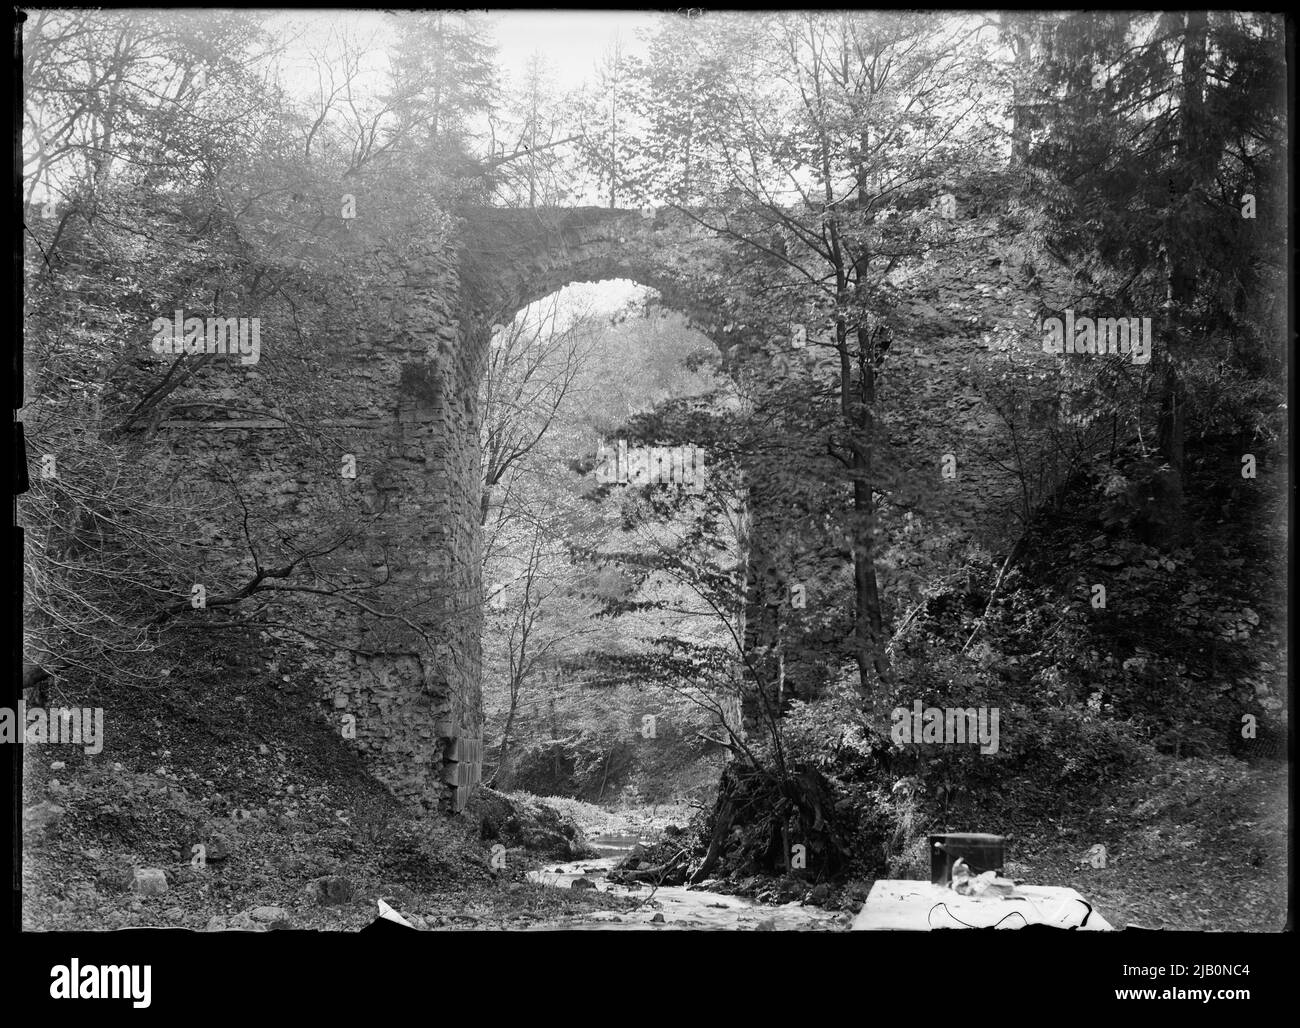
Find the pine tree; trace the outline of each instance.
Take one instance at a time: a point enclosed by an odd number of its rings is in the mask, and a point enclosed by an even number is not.
[[[1093,287],[1091,302],[1162,313],[1152,366],[1158,399],[1155,435],[1164,510],[1160,516],[1174,537],[1181,517],[1188,401],[1186,374],[1218,329],[1237,320],[1246,297],[1262,289],[1269,275],[1265,235],[1241,216],[1242,196],[1259,194],[1279,203],[1277,154],[1284,138],[1282,31],[1277,19],[1235,12],[1167,12],[1136,19],[1118,12],[1080,12],[1040,24],[1034,71],[1039,92],[1049,100],[1039,107],[1034,139],[1026,148],[1036,190],[1031,196],[1046,214],[1047,245],[1080,268]]]
[[[444,168],[465,170],[472,150],[475,121],[491,111],[495,88],[494,46],[488,41],[486,18],[477,14],[440,11],[410,15],[400,22],[401,34],[392,59],[392,105],[398,114],[400,130],[411,133],[424,157]]]
[[[596,187],[603,196],[607,196],[609,208],[616,208],[620,201],[629,202],[631,198],[623,191],[629,180],[629,166],[636,151],[636,142],[631,129],[632,91],[637,87],[633,75],[634,64],[627,55],[620,39],[616,36],[595,67],[595,81],[585,86],[576,106],[581,139],[580,148],[585,162],[596,178]]]

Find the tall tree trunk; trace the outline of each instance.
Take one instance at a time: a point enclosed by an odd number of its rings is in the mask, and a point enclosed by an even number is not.
[[[863,693],[869,688],[873,674],[880,683],[889,681],[888,657],[885,652],[881,608],[874,552],[875,513],[871,487],[872,405],[875,400],[873,356],[863,350],[870,345],[860,328],[858,344],[859,381],[857,398],[853,396],[853,379],[848,342],[848,326],[842,315],[836,322],[837,342],[841,356],[841,406],[850,436],[854,515],[851,542],[854,577],[855,608],[854,613],[854,651]],[[847,290],[841,290],[843,310],[848,301]]]
[[[511,701],[506,724],[504,728],[498,754],[497,765],[490,780],[487,784],[489,788],[495,788],[497,782],[506,763],[513,724],[515,719],[518,706],[518,698],[519,690],[517,686],[511,689]]]
[[[559,725],[554,694],[553,690],[549,697],[549,715],[552,744],[559,741]],[[554,774],[557,782],[561,772],[558,747],[552,745]]]
[[[1031,34],[1020,27],[1009,27],[1016,16],[1004,12],[1001,17],[1014,56],[1012,114],[1012,144],[1008,167],[1015,169],[1023,167],[1027,161],[1029,150],[1029,135],[1033,120],[1028,92],[1030,78],[1031,44]]]
[[[887,681],[889,677],[888,659],[884,651],[881,609],[870,524],[874,523],[874,508],[868,476],[870,472],[869,462],[855,455],[854,468],[854,502],[855,520],[860,519],[864,524],[856,531],[853,546],[855,605],[855,634],[857,638],[855,656],[859,671],[861,687],[865,690],[870,680],[869,672],[873,672],[879,681]]]
[[[889,680],[888,659],[884,649],[884,638],[873,538],[875,515],[871,484],[870,443],[865,441],[870,425],[870,410],[864,405],[862,413],[864,444],[853,451],[853,483],[855,526],[853,546],[856,651],[861,687],[865,690],[870,680],[869,669],[882,683]]]
[[[770,732],[774,718],[779,717],[779,705],[766,686],[777,678],[774,658],[778,627],[770,604],[777,561],[765,544],[772,530],[767,526],[763,513],[768,498],[759,490],[751,486],[750,495],[753,528],[749,534],[747,546],[744,612],[741,637],[750,674],[748,688],[742,688],[741,698],[742,720],[747,734]]]
[[[1183,490],[1185,471],[1185,416],[1186,394],[1174,352],[1187,314],[1195,298],[1197,256],[1174,245],[1168,249],[1167,312],[1162,350],[1158,365],[1159,383],[1158,452],[1169,468],[1161,487],[1160,512],[1165,523],[1164,541],[1172,542],[1179,536],[1183,514]],[[1186,14],[1181,81],[1180,137],[1178,150],[1177,185],[1184,196],[1205,183],[1208,160],[1200,143],[1205,91],[1205,70],[1208,22],[1206,11],[1191,11]]]

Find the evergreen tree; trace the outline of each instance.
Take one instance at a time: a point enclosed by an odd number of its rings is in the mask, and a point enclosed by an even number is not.
[[[1076,302],[1152,314],[1158,326],[1151,369],[1156,383],[1156,450],[1163,467],[1153,477],[1165,509],[1157,515],[1173,538],[1181,521],[1190,377],[1204,373],[1195,363],[1215,346],[1220,328],[1228,327],[1255,352],[1269,332],[1247,300],[1275,293],[1277,269],[1266,258],[1280,244],[1285,128],[1283,41],[1279,19],[1238,12],[1168,12],[1137,18],[1118,12],[1080,12],[1037,24],[1038,48],[1033,68],[1044,102],[1039,106],[1033,142],[1027,147],[1033,199],[1043,212],[1046,245],[1076,266],[1089,292]],[[1270,219],[1242,218],[1247,194],[1278,214]]]
[[[474,166],[467,160],[473,152],[476,122],[492,109],[495,90],[494,46],[488,41],[486,17],[478,14],[437,11],[406,16],[399,23],[400,36],[392,60],[392,106],[398,116],[399,130],[411,133],[424,157],[444,168],[468,170]]]

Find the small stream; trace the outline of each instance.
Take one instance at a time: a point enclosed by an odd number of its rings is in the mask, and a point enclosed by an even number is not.
[[[642,907],[626,911],[594,911],[580,923],[565,923],[564,928],[623,930],[656,930],[671,929],[708,930],[767,930],[846,930],[852,918],[847,912],[831,912],[794,902],[777,905],[680,885],[659,887]],[[649,897],[653,888],[650,884],[619,885],[609,882],[606,875],[636,844],[651,841],[637,835],[599,835],[587,840],[601,856],[567,863],[547,864],[544,869],[529,872],[529,880],[553,887],[570,888],[577,879],[589,879],[598,891],[640,899]],[[662,922],[653,921],[657,914],[662,914]]]
[[[601,857],[621,857],[627,855],[636,845],[649,845],[654,841],[650,838],[639,834],[600,834],[588,838],[587,842],[597,853]]]

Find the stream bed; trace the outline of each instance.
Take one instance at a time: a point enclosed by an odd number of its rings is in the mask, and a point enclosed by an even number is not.
[[[571,888],[575,881],[586,878],[599,891],[646,901],[642,907],[621,911],[594,911],[579,921],[564,923],[563,929],[640,930],[686,929],[691,930],[806,930],[839,931],[850,928],[851,913],[827,911],[795,902],[783,904],[762,903],[752,899],[683,886],[619,885],[608,881],[607,875],[635,844],[646,841],[638,836],[606,835],[588,840],[602,857],[548,865],[527,875],[531,881],[556,888]]]

